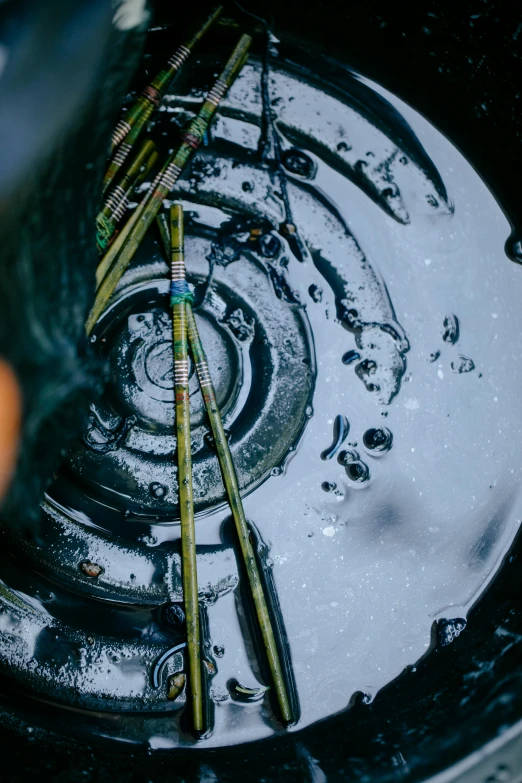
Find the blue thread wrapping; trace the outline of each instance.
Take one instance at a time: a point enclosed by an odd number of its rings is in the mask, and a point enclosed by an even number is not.
[[[171,305],[175,305],[184,302],[192,303],[194,298],[186,280],[180,280],[176,281],[171,281],[170,291],[171,297]]]

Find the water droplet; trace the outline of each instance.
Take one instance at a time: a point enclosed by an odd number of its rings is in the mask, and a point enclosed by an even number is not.
[[[326,481],[321,484],[321,487],[325,492],[330,493],[334,491],[337,487],[336,483],[332,482],[328,482]]]
[[[457,360],[451,362],[451,367],[453,371],[459,374],[470,372],[474,370],[475,368],[474,362],[470,358],[459,355]]]
[[[507,240],[505,244],[505,252],[508,257],[514,262],[522,264],[522,241],[518,235],[513,232]]]
[[[152,496],[159,499],[164,498],[168,493],[168,488],[160,483],[158,482],[152,482],[149,486],[149,490]]]
[[[305,179],[309,179],[315,174],[315,166],[313,161],[307,154],[300,150],[292,149],[284,153],[282,157],[282,161],[285,168],[292,173]]]
[[[333,440],[332,445],[321,453],[321,459],[328,460],[334,456],[346,438],[348,434],[350,426],[346,417],[339,414],[335,418],[333,428]]]
[[[340,465],[346,466],[355,462],[359,461],[360,457],[359,453],[352,449],[346,449],[339,453],[337,460]]]
[[[365,463],[361,461],[357,461],[346,466],[345,471],[348,478],[355,483],[361,484],[367,482],[370,477],[370,472],[368,467]]]
[[[366,431],[363,436],[363,442],[366,449],[376,455],[380,455],[386,453],[391,449],[393,442],[393,434],[388,428],[383,427],[381,428],[371,428]]]
[[[446,343],[454,345],[458,341],[460,333],[460,328],[458,319],[455,315],[451,314],[444,318],[443,325],[443,339]]]
[[[172,603],[166,606],[163,611],[164,619],[167,624],[173,627],[178,628],[185,623],[185,615],[183,609],[177,604]]]
[[[319,285],[311,284],[308,290],[310,296],[314,302],[318,303],[322,301],[323,290]]]
[[[360,359],[360,355],[357,351],[353,350],[349,350],[343,355],[342,360],[343,364],[347,365],[359,360]]]
[[[273,233],[265,233],[260,236],[258,240],[258,245],[260,253],[266,258],[274,258],[279,252],[281,248],[281,242]]]

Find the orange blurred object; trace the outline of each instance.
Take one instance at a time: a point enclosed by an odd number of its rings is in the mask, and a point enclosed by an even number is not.
[[[20,387],[14,371],[8,363],[0,358],[0,500],[4,497],[9,485],[15,466],[18,453],[20,434],[22,404]]]

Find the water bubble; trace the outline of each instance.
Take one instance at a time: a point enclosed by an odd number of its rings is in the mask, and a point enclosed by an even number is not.
[[[318,303],[322,301],[323,289],[319,286],[315,284],[311,284],[308,290],[310,296],[314,302]]]
[[[360,460],[360,456],[358,452],[352,449],[346,449],[339,453],[337,460],[340,465],[346,466],[350,464],[354,463]]]
[[[244,181],[242,184],[242,190],[247,193],[253,192],[254,186],[252,183],[248,181]]]
[[[345,471],[348,478],[355,483],[360,484],[366,483],[370,478],[370,472],[368,467],[363,461],[356,461],[346,466]]]
[[[335,455],[347,436],[349,431],[350,426],[346,417],[340,414],[335,417],[333,428],[333,440],[332,445],[321,453],[321,459],[326,460],[330,460]]]
[[[149,490],[151,495],[156,498],[161,499],[165,497],[168,493],[168,488],[160,483],[158,482],[152,482],[149,486]]]
[[[310,405],[306,407],[305,411],[305,415],[309,418],[311,418],[313,414],[313,407]]]
[[[281,475],[283,471],[281,467],[277,466],[273,468],[270,470],[271,475],[276,477]]]
[[[446,343],[454,345],[458,341],[460,333],[459,321],[456,315],[450,314],[444,318],[443,325],[443,339]]]
[[[363,436],[363,442],[366,449],[376,455],[380,455],[386,453],[391,449],[393,442],[393,433],[386,427],[368,429]]]
[[[475,366],[473,360],[467,357],[459,355],[457,360],[451,362],[451,367],[453,371],[459,374],[470,372],[474,370]]]
[[[440,620],[437,626],[437,643],[439,647],[447,646],[455,640],[466,627],[466,620],[461,618],[458,618],[450,620]]]
[[[325,492],[330,493],[336,490],[337,486],[335,482],[328,482],[326,481],[321,484],[321,487]]]
[[[343,364],[347,365],[359,360],[360,359],[360,355],[357,351],[353,350],[349,350],[343,355],[342,360]]]
[[[307,154],[300,150],[292,149],[284,153],[282,157],[282,161],[285,168],[292,173],[305,179],[310,179],[315,174],[315,166],[313,161]]]
[[[215,644],[217,645],[214,645],[213,650],[214,655],[218,658],[222,658],[224,656],[225,652],[225,647],[222,645]]]
[[[97,337],[96,335],[92,335],[90,338],[90,342],[93,343],[95,343],[97,339]]]

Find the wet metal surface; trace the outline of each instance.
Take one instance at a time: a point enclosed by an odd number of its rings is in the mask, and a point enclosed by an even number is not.
[[[428,652],[434,622],[441,647],[466,633],[466,613],[490,582],[517,532],[522,515],[518,450],[521,425],[517,394],[520,383],[516,336],[522,327],[520,271],[504,254],[509,225],[485,184],[454,146],[414,110],[377,85],[338,67],[335,82],[306,69],[306,58],[280,44],[269,80],[293,218],[307,254],[302,257],[284,230],[285,208],[273,168],[259,161],[262,112],[259,63],[253,57],[227,97],[205,147],[177,186],[188,215],[186,254],[189,280],[201,296],[197,316],[245,496],[245,510],[259,532],[259,554],[291,658],[300,709],[298,729],[345,709],[358,691],[369,703],[383,687]],[[151,681],[155,662],[183,641],[183,626],[166,622],[164,605],[181,606],[170,335],[167,313],[167,268],[158,237],[152,231],[120,284],[118,295],[95,331],[95,349],[110,362],[111,378],[104,397],[93,409],[87,432],[72,448],[44,504],[40,528],[25,538],[16,529],[12,548],[29,560],[38,573],[29,578],[16,563],[4,563],[5,582],[17,592],[2,590],[0,659],[21,685],[49,700],[92,709],[129,711],[124,729],[100,720],[98,730],[162,749],[195,743],[182,719],[184,693],[177,677],[183,666],[181,650],[166,661],[159,689]],[[203,604],[211,732],[199,743],[202,747],[241,743],[279,733],[257,659],[221,480],[193,372],[191,394],[200,591]],[[201,99],[196,91],[184,93],[169,96],[158,115],[154,135],[171,134]],[[190,77],[200,85],[213,64],[202,58]]]

